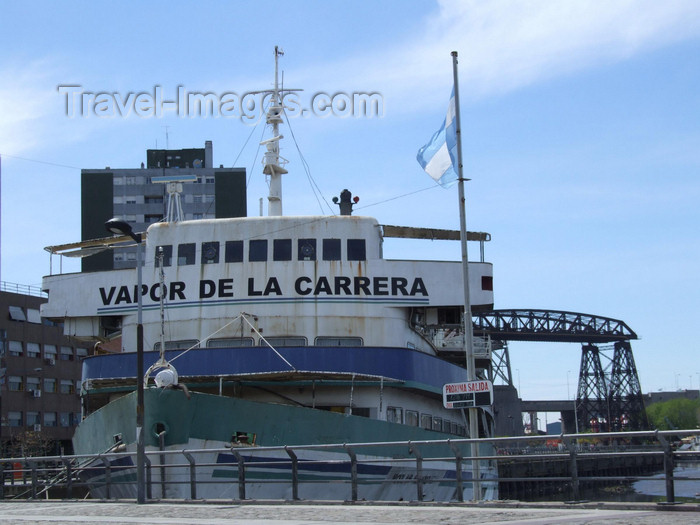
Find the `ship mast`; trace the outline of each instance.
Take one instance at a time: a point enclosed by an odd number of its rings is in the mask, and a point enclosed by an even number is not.
[[[275,45],[275,70],[274,89],[270,92],[272,97],[266,116],[266,123],[272,127],[272,137],[259,143],[267,148],[263,158],[263,173],[269,177],[268,216],[282,216],[282,180],[281,175],[288,173],[284,166],[288,161],[279,155],[279,141],[284,137],[279,134],[279,124],[283,123],[282,116],[283,109],[282,94],[278,80],[278,66],[279,56],[283,55],[283,51]]]

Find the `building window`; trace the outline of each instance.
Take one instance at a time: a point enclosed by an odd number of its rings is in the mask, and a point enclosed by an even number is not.
[[[56,379],[52,378],[44,378],[44,392],[53,393],[57,392],[56,391]]]
[[[39,358],[40,356],[40,346],[38,343],[28,342],[26,343],[27,355],[27,356],[33,358]]]
[[[23,416],[21,411],[9,411],[7,417],[9,426],[14,427],[21,427],[23,424]]]
[[[136,198],[137,197],[126,197],[125,200],[125,204],[135,204],[137,203]]]
[[[341,244],[340,239],[323,239],[323,260],[341,260]]]
[[[366,260],[366,246],[365,239],[347,239],[347,259],[353,261],[362,261]]]
[[[88,357],[88,349],[84,348],[77,348],[76,350],[76,354],[78,358]]]
[[[407,425],[414,426],[418,426],[419,421],[418,412],[411,410],[406,410],[405,413],[405,418],[406,416],[405,422]]]
[[[41,383],[39,378],[37,377],[27,377],[26,383],[28,392],[36,391],[40,391],[41,389],[40,385]]]
[[[249,261],[253,262],[260,261],[267,261],[267,240],[249,240]]]
[[[387,408],[386,421],[394,423],[403,423],[403,409],[399,407],[391,407],[391,406]]]
[[[161,214],[145,214],[144,218],[144,222],[147,224],[151,224],[159,222],[163,219],[163,215]]]
[[[145,203],[148,204],[161,204],[164,202],[162,196],[146,196],[145,199]]]
[[[172,245],[165,245],[161,246],[157,246],[155,253],[155,260],[157,261],[162,249],[163,267],[168,267],[172,265],[172,257],[173,249]]]
[[[481,284],[482,290],[487,291],[493,291],[493,277],[491,276],[482,276],[481,279]]]
[[[26,424],[28,427],[32,427],[35,425],[41,424],[40,413],[38,412],[32,411],[28,411],[26,414]]]
[[[55,361],[57,353],[57,347],[54,345],[44,345],[44,357],[47,363],[48,364],[52,364],[52,360],[55,364]]]
[[[186,243],[178,245],[178,266],[189,265],[193,265],[195,262],[196,243]]]
[[[203,219],[203,213],[193,213],[192,215],[192,219],[195,220],[199,220]]]
[[[73,426],[73,414],[71,413],[61,412],[59,416],[60,422],[60,426],[63,427],[68,427]]]
[[[71,394],[75,393],[75,387],[73,381],[69,380],[61,380],[60,383],[60,393],[65,394]]]
[[[205,179],[205,183],[210,184],[214,184],[215,182],[215,177],[207,176]]]
[[[275,239],[273,242],[273,261],[290,261],[292,258],[292,246],[291,239]]]
[[[47,427],[56,427],[57,425],[57,416],[56,412],[45,412],[44,415],[44,425]]]
[[[70,361],[74,360],[74,352],[72,347],[64,346],[62,346],[60,350],[60,359],[63,361]]]
[[[39,309],[29,308],[27,308],[27,321],[32,323],[41,324],[41,320],[40,311]]]
[[[18,357],[23,355],[23,347],[21,341],[16,341],[10,340],[8,346],[8,352],[10,356]]]
[[[219,262],[219,242],[202,242],[202,264],[211,264]]]
[[[316,260],[316,239],[298,239],[298,260]]]
[[[238,262],[243,262],[243,241],[226,241],[225,246],[225,263]]]
[[[27,319],[23,309],[20,307],[11,305],[9,308],[9,315],[11,320],[18,321],[26,321]]]
[[[8,376],[8,389],[11,391],[24,391],[24,382],[22,376]]]

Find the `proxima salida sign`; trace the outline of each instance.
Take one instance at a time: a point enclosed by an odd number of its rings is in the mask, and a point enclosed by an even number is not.
[[[493,386],[490,380],[478,380],[458,383],[448,383],[443,386],[443,403],[444,407],[450,409],[482,407],[487,407],[493,404]]]

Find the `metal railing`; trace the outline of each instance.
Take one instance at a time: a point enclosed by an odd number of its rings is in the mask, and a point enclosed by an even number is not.
[[[28,295],[45,298],[49,296],[42,290],[40,286],[28,285],[8,282],[4,281],[0,281],[0,291],[14,293],[24,295]]]
[[[464,501],[464,489],[474,487],[468,462],[478,459],[467,454],[471,443],[490,444],[494,454],[478,456],[483,476],[477,486],[492,487],[497,483],[548,483],[567,484],[571,502],[581,501],[581,485],[587,483],[631,482],[649,477],[619,473],[613,475],[581,474],[580,467],[589,459],[654,458],[663,471],[666,503],[676,503],[675,482],[700,482],[700,478],[673,476],[677,460],[700,460],[700,451],[673,449],[674,441],[683,436],[698,435],[698,430],[680,430],[490,438],[474,440],[466,439],[263,447],[239,445],[217,449],[147,450],[146,455],[146,476],[147,498],[169,499],[168,489],[175,489],[182,499],[198,500],[208,484],[224,484],[231,489],[231,500],[248,499],[248,487],[273,483],[284,486],[288,495],[280,499],[300,500],[300,487],[316,484],[339,484],[345,500],[358,501],[362,487],[388,482],[386,477],[371,479],[372,466],[390,464],[404,473],[393,477],[390,482],[397,485],[411,486],[415,501],[424,501],[426,487],[451,482],[452,500]],[[105,499],[125,498],[135,494],[135,452],[128,452],[122,450],[93,455],[0,458],[0,499],[54,497],[73,498],[91,491],[94,497]],[[566,465],[566,470],[550,475],[500,476],[493,467],[504,462],[525,464],[543,460],[551,466],[557,461]],[[248,478],[249,474],[262,469],[283,471],[289,475],[266,480]],[[448,462],[455,476],[436,478],[429,473],[439,464],[443,469]],[[313,479],[301,472],[336,472],[331,476]],[[220,477],[209,475],[204,479],[204,472],[212,473],[217,468]],[[325,455],[322,459],[310,459],[310,453]],[[553,440],[559,441],[556,447],[543,445]],[[473,498],[481,500],[483,493]]]

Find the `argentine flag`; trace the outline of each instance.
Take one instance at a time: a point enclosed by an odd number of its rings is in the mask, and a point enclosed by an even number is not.
[[[452,185],[459,178],[456,171],[457,161],[457,144],[455,114],[455,100],[453,87],[446,117],[440,129],[434,134],[429,142],[418,151],[417,160],[422,167],[437,183],[446,188]]]

